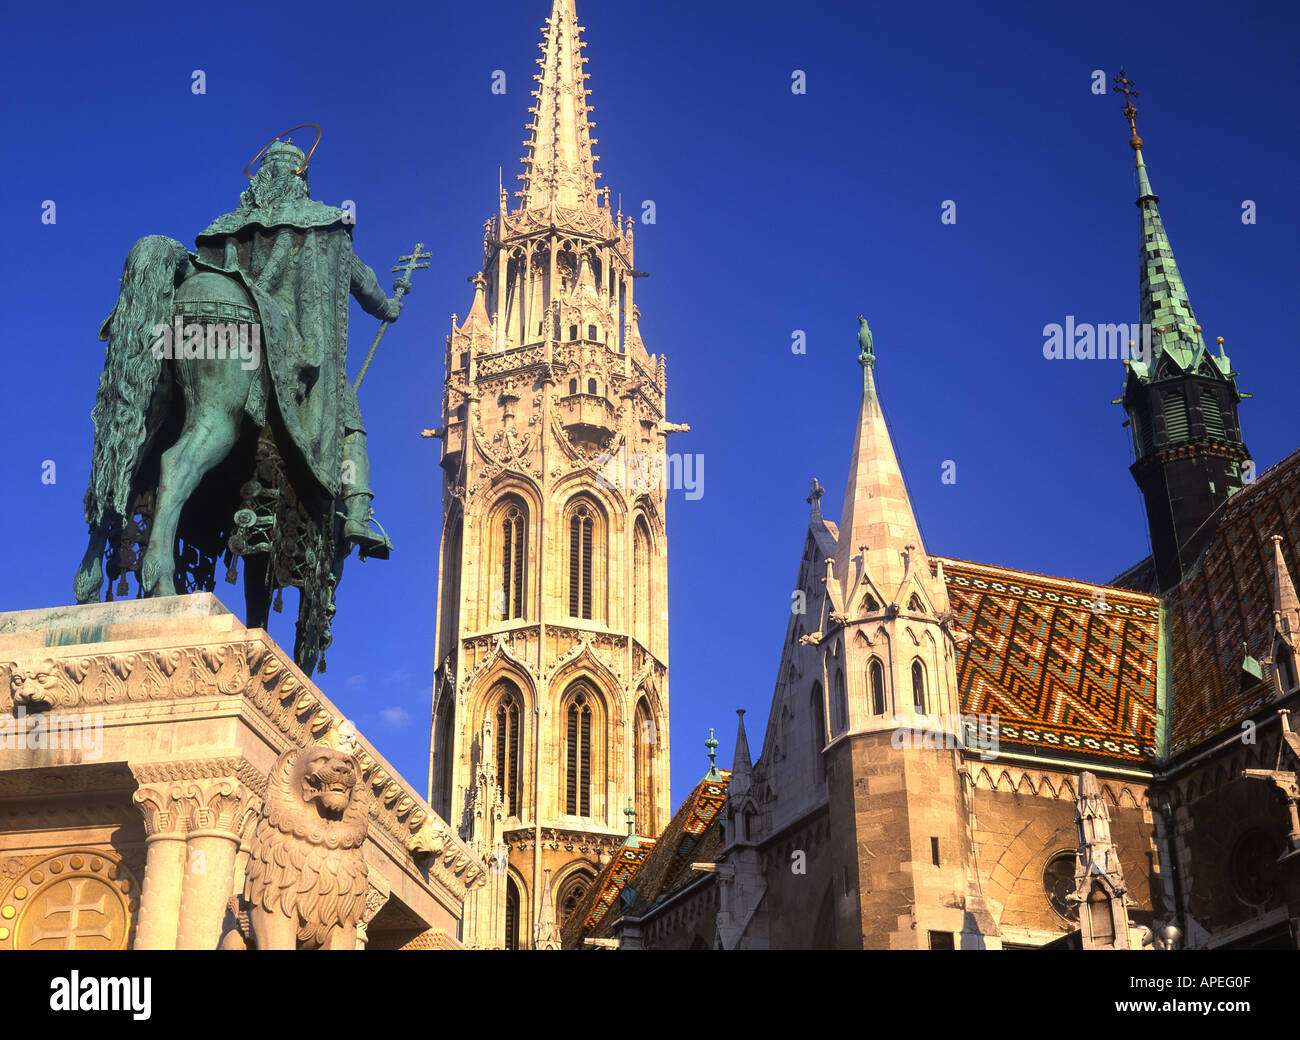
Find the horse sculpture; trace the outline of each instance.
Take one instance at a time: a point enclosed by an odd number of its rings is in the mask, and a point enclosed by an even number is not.
[[[271,398],[265,361],[255,337],[259,319],[252,299],[237,277],[197,268],[182,243],[161,235],[139,239],[126,258],[120,303],[100,329],[109,343],[94,413],[96,431],[91,482],[84,501],[91,535],[73,586],[79,603],[98,600],[105,575],[125,595],[127,573],[134,573],[142,596],[157,596],[213,589],[218,556],[228,564],[227,581],[236,581],[236,559],[244,557],[246,621],[251,627],[266,627],[273,594],[290,585],[301,590],[294,658],[309,675],[330,644],[335,590],[345,558],[335,500],[298,461],[273,407],[260,429],[248,419],[247,401]],[[159,332],[178,319],[205,332],[202,350],[160,349]]]

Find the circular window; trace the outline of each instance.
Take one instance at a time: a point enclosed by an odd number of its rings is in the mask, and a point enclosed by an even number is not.
[[[1256,828],[1244,832],[1234,842],[1229,858],[1229,877],[1236,896],[1248,905],[1258,905],[1267,903],[1274,893],[1277,875],[1277,860],[1280,850],[1277,840],[1263,830]]]
[[[1066,897],[1075,890],[1075,852],[1063,852],[1051,857],[1044,870],[1043,881],[1045,893],[1052,908],[1059,916],[1068,921],[1078,921],[1078,905],[1068,901]]]

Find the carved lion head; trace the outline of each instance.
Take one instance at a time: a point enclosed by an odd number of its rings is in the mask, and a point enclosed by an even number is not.
[[[39,709],[54,708],[58,704],[60,690],[57,668],[54,661],[47,658],[25,669],[11,666],[9,670],[13,705]]]
[[[340,819],[352,800],[354,790],[359,780],[359,770],[353,757],[349,754],[325,747],[319,746],[303,750],[298,756],[290,782],[291,790],[297,793],[306,805],[314,805],[323,817],[333,820]]]

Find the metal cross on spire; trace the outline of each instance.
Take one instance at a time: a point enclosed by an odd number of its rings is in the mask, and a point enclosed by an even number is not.
[[[1134,88],[1135,83],[1127,78],[1125,70],[1121,68],[1118,75],[1114,77],[1113,92],[1121,93],[1127,98],[1123,113],[1130,124],[1131,134],[1130,146],[1136,151],[1142,147],[1142,140],[1136,130],[1135,119],[1138,112],[1132,100],[1140,95]]]

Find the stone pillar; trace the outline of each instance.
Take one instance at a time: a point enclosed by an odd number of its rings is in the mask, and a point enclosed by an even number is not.
[[[385,905],[391,895],[390,886],[376,873],[372,872],[369,876],[365,907],[356,928],[356,951],[366,950],[368,941],[368,925]]]
[[[180,802],[181,788],[176,785],[165,784],[159,786],[141,787],[132,797],[144,817],[147,848],[145,874],[133,948],[139,950],[174,950],[177,944],[186,850],[186,819]]]
[[[245,818],[253,795],[237,779],[226,779],[185,784],[184,796],[190,816],[187,838],[187,859],[182,890],[177,949],[217,950],[228,900],[234,893],[235,862]]]

